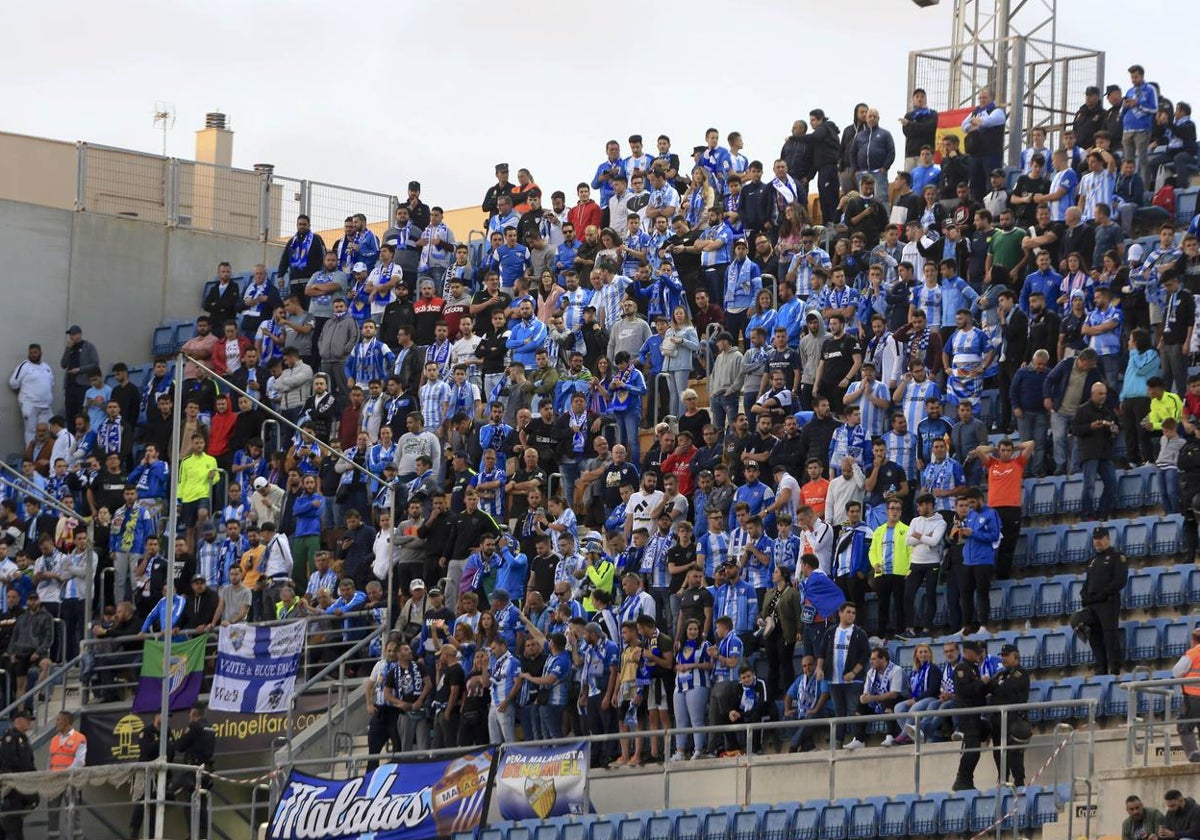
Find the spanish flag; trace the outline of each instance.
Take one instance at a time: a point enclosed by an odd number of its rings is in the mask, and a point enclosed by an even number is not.
[[[960,142],[960,151],[964,152],[965,134],[962,129],[962,123],[973,109],[968,107],[939,112],[938,117],[938,124],[935,136],[935,161],[940,164],[942,143],[943,138],[950,135],[957,136]]]

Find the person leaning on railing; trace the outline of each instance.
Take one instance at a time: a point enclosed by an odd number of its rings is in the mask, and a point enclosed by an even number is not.
[[[1172,669],[1172,675],[1176,678],[1194,679],[1199,681],[1182,685],[1183,707],[1178,729],[1181,745],[1190,762],[1200,764],[1200,750],[1197,745],[1196,730],[1200,723],[1200,626],[1191,631],[1191,646],[1181,657]]]

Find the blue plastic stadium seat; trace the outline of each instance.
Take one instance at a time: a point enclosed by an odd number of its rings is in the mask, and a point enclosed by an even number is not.
[[[598,818],[596,814],[587,814],[574,817],[571,821],[563,825],[560,835],[562,840],[586,840],[591,824],[595,822]]]
[[[880,808],[878,803],[865,801],[851,806],[849,816],[849,837],[853,840],[866,840],[877,836],[877,828]]]
[[[1179,555],[1182,551],[1182,516],[1178,514],[1173,514],[1153,523],[1151,531],[1152,554],[1162,557]]]
[[[643,840],[646,829],[646,823],[650,817],[643,818],[639,817],[630,817],[619,821],[617,828],[617,836],[618,840]]]
[[[1018,537],[1014,552],[1014,557],[1013,561],[1016,568],[1026,568],[1032,563],[1029,551],[1029,540],[1026,533],[1021,532]]]
[[[1127,658],[1138,660],[1153,660],[1158,658],[1161,645],[1161,627],[1152,622],[1144,622],[1140,624],[1131,624],[1128,628],[1126,647]]]
[[[1074,526],[1064,529],[1062,544],[1062,562],[1069,564],[1076,564],[1085,562],[1092,554],[1091,529],[1085,526]]]
[[[171,354],[173,349],[173,339],[175,331],[175,327],[169,326],[161,326],[155,328],[152,335],[152,355],[157,356]]]
[[[1049,686],[1044,698],[1046,702],[1069,701],[1074,699],[1079,683],[1078,678],[1066,678]],[[1071,706],[1066,706],[1044,709],[1042,716],[1044,720],[1057,721],[1069,719],[1072,712]]]
[[[1144,490],[1146,479],[1145,473],[1137,470],[1127,470],[1120,474],[1117,480],[1116,497],[1116,505],[1118,510],[1125,511],[1135,510],[1144,504]]]
[[[1065,607],[1066,589],[1065,583],[1059,577],[1043,581],[1037,591],[1036,608],[1036,614],[1041,617],[1056,616],[1063,615]]]
[[[970,813],[973,801],[978,795],[975,790],[958,791],[943,801],[940,810],[938,824],[938,833],[942,834],[961,833],[968,830]]]
[[[1135,558],[1145,557],[1150,553],[1151,543],[1151,519],[1142,518],[1129,522],[1125,527],[1124,552],[1128,557]]]
[[[172,338],[171,353],[178,353],[186,342],[195,335],[195,326],[191,323],[184,323],[175,327]]]
[[[535,827],[533,835],[533,840],[559,840],[562,825],[547,819],[545,824]]]
[[[968,824],[971,831],[980,832],[992,826],[997,816],[999,801],[996,793],[978,793],[970,805],[968,816]]]
[[[1003,621],[1006,615],[1008,586],[1006,581],[996,581],[991,584],[989,595],[989,602],[990,606],[989,619],[992,622],[998,622]]]
[[[1070,581],[1067,589],[1066,608],[1067,615],[1082,609],[1082,594],[1085,582],[1085,579],[1081,577],[1073,577]]]
[[[1034,615],[1037,592],[1034,583],[1030,581],[1009,581],[1006,609],[1008,619],[1022,619],[1029,618]]]
[[[1037,479],[1027,479],[1025,488],[1026,508],[1029,515],[1036,516],[1044,516],[1053,514],[1057,509],[1059,495],[1063,482],[1062,476]]]
[[[1034,566],[1053,565],[1061,561],[1059,555],[1065,529],[1059,524],[1032,531],[1030,552]]]
[[[1084,636],[1072,633],[1070,640],[1070,646],[1069,663],[1073,666],[1077,666],[1091,663],[1094,659],[1090,644]]]
[[[1097,675],[1083,680],[1078,687],[1075,699],[1082,701],[1097,700],[1096,717],[1101,718],[1106,716],[1109,697],[1113,691],[1114,677],[1110,675]],[[1088,720],[1088,707],[1082,704],[1073,708],[1073,717],[1078,720]]]
[[[1044,631],[1031,629],[1017,635],[1012,643],[1016,645],[1022,663],[1028,670],[1034,670],[1040,667],[1038,657],[1040,646]]]
[[[694,809],[690,812],[680,816],[676,824],[675,838],[688,838],[688,840],[697,840],[701,835],[703,817],[707,815],[709,809]]]
[[[468,831],[456,832],[451,835],[451,840],[475,840],[476,836],[476,831],[472,830]]]
[[[806,804],[797,808],[793,816],[793,821],[787,836],[790,840],[817,840],[819,823],[822,811],[817,807]]]
[[[1083,481],[1081,477],[1067,476],[1063,482],[1060,492],[1058,507],[1059,513],[1079,513],[1082,509]]]
[[[730,840],[755,840],[759,835],[759,828],[763,817],[767,809],[765,805],[759,805],[753,810],[742,810],[734,815],[730,828]]]
[[[1039,703],[1045,700],[1046,687],[1052,683],[1036,680],[1032,680],[1030,687],[1029,703]],[[1031,723],[1039,723],[1042,719],[1042,709],[1032,709],[1027,711],[1027,717]]]
[[[943,803],[948,797],[944,794],[928,794],[915,798],[910,809],[909,822],[910,833],[917,835],[931,835],[937,833]]]
[[[848,834],[849,808],[843,799],[823,807],[821,811],[818,834],[818,840],[846,840]]]
[[[532,840],[533,830],[536,826],[525,824],[517,824],[508,829],[506,833],[506,840]]]
[[[1185,593],[1186,603],[1191,604],[1200,604],[1200,568],[1192,568],[1187,571]]]
[[[1058,816],[1058,803],[1053,789],[1045,790],[1031,788],[1026,791],[1026,795],[1029,799],[1029,806],[1028,810],[1030,826],[1034,828],[1039,828],[1048,823],[1056,821]]]
[[[1017,794],[1010,790],[1002,790],[1000,798],[1000,812],[1003,817],[1001,831],[1010,831],[1014,828],[1027,829],[1029,824],[1028,811],[1028,802],[1025,794]]]
[[[763,816],[761,823],[761,837],[765,840],[785,840],[789,835],[792,821],[796,811],[795,805],[787,806],[777,806],[767,811]]]
[[[901,837],[908,836],[909,832],[908,828],[910,811],[915,796],[910,794],[897,796],[895,800],[885,803],[880,810],[880,816],[878,824],[878,837]]]
[[[1137,608],[1147,608],[1154,604],[1155,576],[1150,569],[1130,573],[1125,589],[1122,594],[1123,606],[1128,609]]]
[[[1155,606],[1160,607],[1178,606],[1184,604],[1185,594],[1185,575],[1183,569],[1175,569],[1163,568],[1159,574],[1155,592]]]
[[[701,840],[727,840],[731,821],[729,815],[722,811],[716,811],[707,815],[702,822]]]
[[[1185,619],[1181,621],[1169,622],[1164,626],[1160,646],[1161,654],[1167,658],[1173,658],[1181,656],[1190,646],[1191,621]]]
[[[1069,660],[1069,640],[1067,632],[1052,631],[1046,633],[1042,640],[1041,647],[1038,657],[1039,666],[1043,668],[1054,668],[1065,667]]]
[[[505,840],[507,829],[495,828],[487,828],[479,830],[479,840]]]
[[[1105,716],[1122,718],[1126,717],[1128,710],[1129,694],[1119,686],[1124,682],[1133,680],[1133,675],[1124,675],[1115,679],[1105,704]]]
[[[616,818],[602,817],[591,825],[588,836],[590,840],[616,840],[617,836],[617,825]]]

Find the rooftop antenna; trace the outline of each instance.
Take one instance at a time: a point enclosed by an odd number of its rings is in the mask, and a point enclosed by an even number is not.
[[[173,103],[162,101],[155,101],[153,120],[156,129],[160,130],[162,134],[162,156],[167,157],[167,147],[168,133],[173,129],[176,119],[175,107]]]

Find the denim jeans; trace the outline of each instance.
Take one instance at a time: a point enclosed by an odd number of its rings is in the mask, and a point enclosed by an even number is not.
[[[674,698],[675,726],[681,729],[706,725],[709,690],[706,686],[683,691],[675,690]],[[692,735],[681,733],[675,735],[675,751],[682,752],[686,749],[689,738],[694,738],[694,751],[703,752],[707,745],[707,733],[702,732]]]
[[[1031,462],[1033,474],[1040,475],[1045,469],[1045,449],[1046,439],[1049,432],[1049,415],[1044,412],[1033,412],[1026,409],[1018,420],[1018,435],[1021,441],[1033,440],[1035,444],[1033,455]]]
[[[1171,514],[1180,512],[1178,469],[1174,468],[1160,468],[1158,475],[1165,514]]]
[[[1099,362],[1103,377],[1110,392],[1115,393],[1120,393],[1120,376],[1123,372],[1122,357],[1121,353],[1099,355]]]
[[[615,413],[617,435],[619,442],[625,446],[627,451],[627,460],[634,464],[640,464],[640,441],[639,436],[640,412],[636,410],[630,410]]]
[[[539,713],[540,707],[534,704],[522,704],[517,707],[517,718],[521,727],[522,739],[528,741],[542,740],[543,736],[542,723]]]
[[[713,398],[711,402],[713,424],[719,433],[732,423],[739,411],[739,398],[738,394],[728,395],[723,394]]]
[[[947,717],[929,717],[924,719],[920,726],[922,736],[925,740],[932,741],[940,740],[940,730],[946,725]],[[954,698],[946,701],[935,700],[927,709],[943,710],[957,708],[958,704]],[[954,729],[959,728],[955,724]]]
[[[938,708],[939,700],[935,697],[928,697],[918,700],[907,699],[897,704],[894,711],[898,713],[923,711]],[[913,717],[901,719],[901,726],[916,725],[917,718]],[[937,721],[936,717],[931,719],[922,719],[922,729],[928,720],[932,720]]]
[[[563,737],[563,717],[565,706],[560,704],[547,704],[536,707],[536,711],[540,721],[540,737],[544,739],[558,739]]]
[[[1109,516],[1114,506],[1117,480],[1114,465],[1112,459],[1090,459],[1082,463],[1083,482],[1082,515],[1085,519],[1094,516],[1102,520]],[[1095,482],[1098,476],[1103,483],[1103,489],[1097,506],[1094,498]]]
[[[497,706],[491,705],[488,712],[488,723],[489,737],[493,743],[510,742],[515,741],[515,710],[510,704],[504,712],[500,712]]]
[[[861,681],[847,683],[829,683],[830,693],[834,708],[834,716],[840,718],[850,716],[854,714],[863,691],[863,685]],[[836,724],[835,739],[840,743],[844,742],[848,724]]]
[[[1077,443],[1070,430],[1074,415],[1056,411],[1050,415],[1050,422],[1053,441],[1054,458],[1056,469],[1067,474],[1073,474],[1079,471]]]
[[[578,456],[562,459],[559,465],[559,471],[562,477],[562,492],[567,508],[574,508],[574,490],[581,471]]]
[[[682,411],[681,393],[688,388],[690,369],[665,371],[669,374],[668,391],[670,396],[669,413],[678,418]]]

